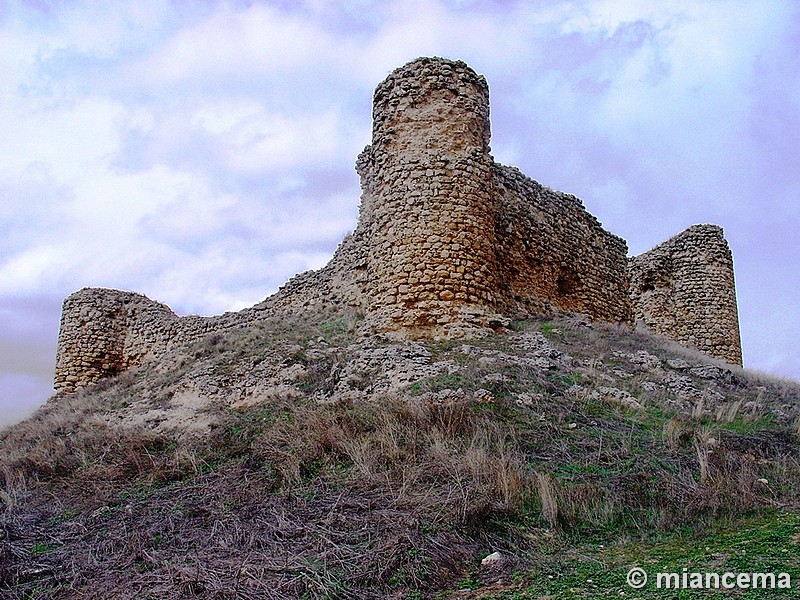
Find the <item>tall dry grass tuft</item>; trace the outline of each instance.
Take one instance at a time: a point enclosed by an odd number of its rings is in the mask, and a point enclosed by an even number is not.
[[[399,500],[429,502],[458,516],[461,521],[477,518],[488,511],[501,510],[506,514],[522,508],[526,489],[531,486],[515,441],[509,437],[507,428],[492,421],[489,417],[472,411],[468,401],[442,404],[411,398],[387,398],[378,403],[338,403],[330,405],[292,408],[291,415],[270,426],[253,445],[274,467],[288,485],[300,485],[305,474],[313,472],[323,476],[342,477],[342,463],[347,464],[346,475],[359,485],[387,486]]]
[[[691,415],[693,419],[698,420],[702,419],[705,409],[704,402],[704,398],[698,398],[694,406],[693,406]]]
[[[463,459],[473,481],[486,485],[491,496],[500,500],[506,508],[514,510],[520,507],[523,498],[525,476],[523,471],[521,457],[513,449],[515,445],[496,423],[490,423],[485,427],[481,427],[475,432],[469,445],[463,453]]]
[[[588,481],[559,486],[556,491],[558,504],[557,509],[557,517],[559,524],[581,527],[589,524],[595,526],[604,526],[612,522],[619,514],[623,510],[631,506],[625,506],[625,499],[619,499],[614,492],[601,484]]]
[[[679,450],[687,440],[691,439],[694,434],[694,429],[687,423],[686,419],[679,416],[674,416],[665,421],[662,430],[662,436],[668,447],[673,450]]]
[[[741,399],[735,401],[720,405],[717,410],[716,416],[716,420],[725,423],[732,423],[737,417],[743,404],[743,400]]]
[[[20,498],[27,491],[27,481],[23,472],[13,469],[5,464],[0,469],[0,506],[6,509],[16,506]]]
[[[551,527],[555,527],[558,523],[559,510],[558,505],[558,501],[553,480],[551,474],[540,472],[536,472],[536,486],[541,504],[543,518]]]
[[[699,472],[699,478],[701,483],[705,483],[709,480],[710,472],[709,449],[699,442],[695,442],[695,452],[697,457]]]

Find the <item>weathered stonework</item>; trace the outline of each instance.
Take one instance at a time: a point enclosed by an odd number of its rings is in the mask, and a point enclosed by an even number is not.
[[[71,389],[82,384],[91,383],[120,372],[145,360],[163,338],[164,342],[171,338],[177,318],[169,308],[138,294],[113,290],[84,289],[69,296],[63,304],[57,354],[54,386],[56,390]]]
[[[172,345],[189,343],[209,333],[214,322],[222,329],[220,318],[179,317],[167,306],[136,293],[100,288],[85,288],[70,295],[63,303],[57,353],[54,386],[57,391],[71,391],[163,355]]]
[[[363,192],[356,230],[344,239],[326,268],[294,277],[275,294],[249,310],[212,317],[177,317],[169,308],[135,293],[86,288],[68,297],[63,308],[55,378],[56,390],[67,393],[107,376],[164,356],[171,348],[184,346],[217,331],[247,326],[266,316],[313,307],[358,309],[365,314],[367,330],[401,338],[455,337],[489,329],[500,330],[514,317],[560,311],[583,313],[594,319],[616,323],[642,322],[655,331],[730,361],[741,362],[730,252],[720,234],[679,236],[628,263],[626,242],[605,230],[576,197],[547,189],[515,168],[496,164],[490,155],[489,94],[486,81],[461,61],[422,57],[392,72],[374,91],[372,142],[356,159]],[[670,284],[656,292],[646,283],[656,274]]]
[[[649,251],[630,259],[631,299],[635,321],[653,331],[732,363],[741,364],[742,358],[732,256],[721,227],[713,225],[695,225]]]
[[[514,169],[495,163],[490,154],[489,100],[487,82],[462,62],[422,58],[394,71],[375,91],[372,144],[360,155],[357,165],[363,192],[358,232],[370,250],[367,265],[368,294],[365,309],[374,318],[375,329],[408,337],[458,334],[470,328],[500,327],[505,321],[501,315],[526,314],[557,308],[615,322],[630,321],[625,241],[605,231],[574,196],[551,191]]]
[[[495,211],[489,149],[489,103],[487,82],[463,63],[421,59],[393,72],[374,92],[372,144],[360,155],[357,165],[363,191],[360,224],[369,245],[368,278],[372,283],[368,309],[378,330],[415,336],[446,332],[453,327],[500,325],[501,318],[494,311],[497,302],[498,278],[495,232]]]
[[[493,164],[493,184],[497,207],[496,224],[503,312],[507,314],[537,314],[556,308],[563,311],[586,314],[594,319],[616,323],[628,323],[632,317],[628,299],[627,246],[625,241],[603,229],[599,221],[587,212],[579,199],[571,195],[553,191],[526,177],[516,168]]]

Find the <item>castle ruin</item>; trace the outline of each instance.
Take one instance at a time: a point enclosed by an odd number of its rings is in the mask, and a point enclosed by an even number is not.
[[[363,187],[358,224],[322,270],[297,275],[272,296],[251,308],[214,317],[178,317],[166,306],[133,292],[87,288],[68,296],[62,310],[54,384],[57,391],[65,394],[219,331],[251,324],[268,315],[318,306],[354,308],[364,313],[370,330],[393,338],[459,337],[491,329],[502,330],[512,318],[562,311],[587,315],[590,319],[621,324],[636,324],[731,363],[742,364],[731,252],[719,226],[696,225],[643,255],[628,259],[626,242],[605,230],[575,196],[550,190],[513,168],[494,163],[490,153],[489,92],[486,81],[463,62],[437,58],[419,58],[392,72],[374,91],[372,140],[355,162]]]

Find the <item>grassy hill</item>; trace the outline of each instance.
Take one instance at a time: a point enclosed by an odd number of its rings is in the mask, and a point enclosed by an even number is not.
[[[626,583],[627,569],[638,565],[647,571],[788,572],[794,590],[751,590],[738,593],[738,598],[792,598],[800,581],[800,385],[725,365],[652,336],[569,317],[515,322],[511,331],[466,341],[397,342],[363,334],[359,315],[322,315],[267,321],[257,327],[214,336],[155,365],[142,367],[68,397],[54,398],[30,419],[0,434],[0,594],[4,598],[628,598],[708,597],[698,590],[631,589]],[[484,566],[481,560],[496,551],[500,559]]]

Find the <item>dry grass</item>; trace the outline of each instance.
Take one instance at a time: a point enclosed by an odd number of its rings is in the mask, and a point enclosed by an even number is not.
[[[705,402],[703,398],[698,398],[695,402],[692,411],[691,415],[693,419],[698,420],[702,419],[704,415],[705,409]]]
[[[156,445],[146,432],[113,438],[89,415],[71,424],[96,450],[40,439],[31,441],[34,456],[46,456],[48,460],[16,457],[4,464],[4,494],[19,496],[6,503],[2,524],[10,532],[20,556],[0,560],[0,589],[32,590],[43,581],[57,589],[114,589],[133,598],[139,586],[146,586],[152,597],[323,598],[337,590],[336,597],[382,598],[392,589],[425,587],[426,582],[455,580],[478,547],[460,528],[476,527],[491,514],[506,515],[522,507],[525,477],[521,459],[503,430],[465,405],[436,405],[395,399],[369,406],[337,405],[315,408],[303,403],[272,407],[279,415],[247,435],[246,453],[236,450],[241,422],[232,421],[219,428],[207,449],[186,443]],[[61,489],[60,504],[47,503],[42,495],[29,493],[16,479],[26,474],[40,480],[39,490]],[[224,464],[208,471],[210,457],[226,450],[235,452]],[[89,482],[101,478],[134,484],[97,487]],[[47,571],[35,574],[38,553],[46,553]],[[92,487],[91,511],[85,511],[85,485]],[[29,498],[22,510],[19,498]],[[261,422],[243,414],[247,422]]]
[[[506,554],[535,559],[536,532],[559,537],[601,531],[610,538],[678,527],[699,527],[722,515],[733,519],[760,507],[795,506],[800,493],[800,423],[791,386],[738,375],[715,382],[721,400],[675,402],[675,393],[663,388],[647,393],[640,384],[650,379],[614,352],[644,348],[665,360],[671,356],[648,337],[617,328],[568,321],[541,328],[559,349],[575,358],[549,369],[505,368],[493,402],[478,402],[469,395],[442,404],[409,393],[360,401],[329,401],[334,360],[344,360],[358,321],[334,318],[309,327],[288,321],[198,344],[196,361],[207,361],[229,374],[290,343],[300,346],[308,373],[307,392],[236,410],[216,406],[212,434],[198,439],[110,425],[115,411],[148,386],[127,376],[72,397],[61,398],[0,438],[0,589],[8,598],[71,598],[107,596],[154,598],[352,598],[421,597],[465,577],[481,554],[498,548]],[[467,390],[485,388],[493,369],[459,353],[458,344],[430,344],[433,356],[460,366],[455,380]],[[609,384],[636,395],[644,408],[634,411],[591,398],[591,390]],[[170,388],[195,367],[189,358],[176,372],[160,371],[150,384]],[[304,344],[321,337],[338,348],[336,356],[313,359]],[[505,337],[474,342],[513,353]],[[611,366],[634,373],[610,384]],[[530,392],[527,403],[515,403],[518,392]],[[585,394],[566,394],[577,383]]]
[[[310,468],[320,469],[338,461],[345,461],[361,481],[390,485],[397,499],[412,500],[423,482],[452,481],[452,488],[445,491],[442,506],[449,506],[466,520],[474,509],[473,502],[495,504],[506,510],[519,509],[524,493],[524,461],[507,438],[507,432],[485,417],[477,416],[466,403],[439,404],[390,398],[368,406],[343,405],[326,407],[301,407],[263,433],[255,443],[257,452],[272,463],[287,481],[298,484]]]
[[[705,447],[701,442],[696,442],[695,449],[697,457],[699,472],[699,479],[700,483],[705,483],[708,481],[710,472],[709,459],[709,452],[714,452]]]
[[[690,439],[694,436],[694,428],[690,422],[684,417],[678,416],[673,416],[664,422],[662,430],[662,435],[669,448],[673,451],[677,451]]]
[[[555,527],[558,522],[558,502],[552,478],[549,474],[538,472],[536,476],[537,489],[542,509],[542,517],[551,527]]]
[[[717,421],[725,423],[732,423],[738,416],[744,402],[742,399],[737,399],[739,400],[720,405],[717,410],[716,417]]]

